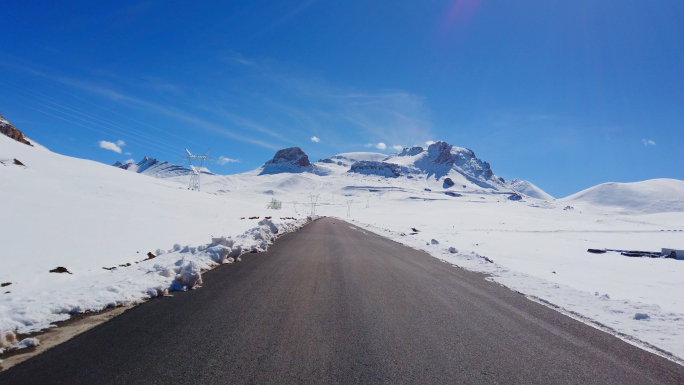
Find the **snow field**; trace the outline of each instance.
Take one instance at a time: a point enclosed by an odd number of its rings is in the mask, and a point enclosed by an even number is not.
[[[431,179],[381,178],[377,176],[342,173],[320,176],[308,174],[286,174],[263,176],[255,181],[248,173],[226,177],[216,176],[209,181],[211,188],[218,189],[228,184],[234,186],[230,196],[247,198],[262,191],[271,190],[271,196],[283,201],[283,207],[291,207],[297,201],[300,213],[310,211],[309,194],[319,195],[316,214],[338,217],[417,249],[424,250],[436,257],[463,268],[490,274],[492,280],[567,314],[679,362],[684,356],[684,262],[670,259],[628,258],[617,253],[593,254],[587,252],[588,248],[659,251],[663,247],[674,247],[684,244],[684,225],[680,212],[669,211],[673,199],[660,205],[657,201],[667,198],[662,196],[649,206],[646,214],[594,201],[573,200],[569,210],[564,199],[548,201],[525,197],[520,201],[511,201],[504,195],[482,189],[457,179],[455,188],[445,189],[441,182]],[[460,197],[445,196],[445,190],[462,193]],[[658,180],[674,187],[684,182]],[[346,203],[353,201],[348,219]],[[413,226],[420,231],[411,236]]]
[[[523,196],[521,201],[510,201],[508,187],[492,185],[450,169],[446,175],[456,183],[451,187],[422,173],[389,178],[347,172],[348,166],[317,162],[318,175],[306,172],[259,175],[260,170],[230,176],[202,175],[202,193],[187,191],[187,176],[157,179],[108,166],[39,150],[0,137],[0,159],[20,159],[28,168],[0,164],[0,264],[0,283],[11,282],[0,293],[0,331],[30,332],[44,328],[75,313],[140,302],[176,290],[201,286],[201,270],[232,261],[245,250],[264,250],[276,235],[302,225],[312,213],[311,198],[317,200],[316,214],[352,220],[354,224],[430,254],[452,264],[491,275],[492,280],[579,319],[643,346],[682,363],[684,350],[684,261],[625,257],[615,253],[589,254],[587,248],[658,251],[663,247],[683,248],[684,238],[681,204],[682,181],[660,180],[628,184],[601,185],[564,199],[549,201]],[[427,155],[392,158],[394,162],[413,167]],[[283,201],[282,210],[265,210],[266,204],[273,198]],[[342,155],[374,160],[381,156],[365,153]],[[48,273],[58,266],[66,267],[71,274]],[[269,222],[247,218],[273,216]],[[142,261],[151,250],[157,257]],[[467,165],[482,168],[473,158]]]
[[[33,148],[0,136],[0,158],[18,159],[28,167],[0,164],[0,267],[0,283],[7,284],[0,291],[0,334],[33,332],[44,329],[77,313],[98,311],[108,307],[139,303],[167,292],[201,285],[201,272],[218,264],[233,261],[243,252],[264,251],[277,235],[291,231],[307,222],[307,217],[286,209],[278,211],[264,209],[271,197],[243,199],[186,190],[187,179],[183,184],[138,174],[94,162],[62,156],[45,150]],[[69,273],[49,273],[57,267],[65,267]],[[152,252],[157,258],[147,259],[147,252]],[[261,220],[249,220],[256,215]]]

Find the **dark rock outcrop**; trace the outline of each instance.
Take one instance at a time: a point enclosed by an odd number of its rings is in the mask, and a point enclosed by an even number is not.
[[[18,142],[31,146],[33,146],[25,137],[23,133],[6,120],[0,115],[0,133]]]
[[[398,165],[389,163],[373,161],[358,161],[353,164],[348,172],[352,173],[356,173],[370,175],[375,175],[395,178],[402,175],[402,167]]]
[[[277,151],[274,157],[263,165],[260,175],[267,174],[290,173],[314,172],[314,167],[310,162],[307,155],[298,147],[292,147]]]
[[[308,156],[298,147],[292,147],[290,148],[284,149],[277,151],[273,159],[269,160],[265,165],[290,165],[298,167],[307,167],[311,165],[309,161]]]

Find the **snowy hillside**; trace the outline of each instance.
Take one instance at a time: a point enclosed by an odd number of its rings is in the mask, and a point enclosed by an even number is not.
[[[624,185],[602,185],[557,201],[532,196],[534,184],[504,182],[471,151],[439,142],[426,148],[415,147],[391,156],[372,153],[346,153],[311,164],[299,147],[282,150],[257,170],[230,176],[210,174],[202,176],[202,192],[187,191],[188,175],[166,171],[155,174],[159,179],[86,160],[72,158],[33,148],[0,135],[0,245],[0,283],[8,283],[0,297],[0,330],[34,331],[78,312],[101,309],[109,305],[142,301],[184,283],[188,286],[197,282],[196,271],[228,260],[237,251],[266,248],[276,235],[300,225],[313,213],[352,220],[356,228],[378,233],[459,266],[489,274],[493,280],[545,303],[553,304],[587,321],[606,325],[625,338],[635,338],[684,358],[684,261],[656,258],[630,258],[614,252],[591,254],[586,249],[608,249],[658,251],[661,247],[684,248],[684,225],[681,218],[682,181],[660,180]],[[282,202],[282,211],[265,209],[272,198]],[[649,314],[648,320],[635,319],[636,312]],[[69,273],[49,272],[63,266]],[[644,202],[656,202],[644,211]],[[296,221],[281,218],[302,218]]]
[[[596,207],[605,207],[616,209],[625,214],[648,214],[672,212],[684,212],[684,181],[672,179],[655,179],[640,182],[628,183],[606,183],[582,191],[560,200],[568,204],[585,204]]]
[[[159,161],[153,158],[148,157],[144,157],[139,163],[125,163],[117,162],[112,166],[122,169],[158,178],[167,178],[175,176],[189,175],[193,172],[188,168],[183,166],[177,165],[164,161]],[[206,167],[201,173],[208,174],[212,174]]]
[[[517,179],[506,181],[506,185],[513,190],[519,193],[527,195],[527,196],[543,200],[547,200],[550,201],[555,199],[550,195],[535,185],[528,181]]]
[[[157,179],[94,162],[64,156],[22,144],[0,135],[0,243],[2,250],[0,257],[0,282],[3,286],[0,296],[0,332],[12,330],[24,333],[44,328],[75,313],[100,310],[111,305],[139,302],[173,287],[177,274],[188,286],[194,273],[226,260],[235,251],[266,248],[277,230],[281,233],[302,223],[280,217],[307,218],[287,209],[277,212],[270,221],[262,219],[274,212],[265,208],[271,197],[246,199],[187,191],[187,177],[181,184],[165,179]],[[64,267],[69,273],[49,272]],[[260,220],[240,219],[259,215]],[[149,260],[148,251],[157,257]]]

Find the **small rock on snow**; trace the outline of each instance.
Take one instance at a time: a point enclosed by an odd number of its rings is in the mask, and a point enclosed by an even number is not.
[[[451,253],[456,253],[459,251],[456,248],[452,247],[451,247],[447,250]]]
[[[635,320],[645,320],[650,319],[650,316],[648,314],[644,313],[636,313],[634,317]]]
[[[431,244],[435,245],[440,243],[435,239],[432,239],[431,242]]]

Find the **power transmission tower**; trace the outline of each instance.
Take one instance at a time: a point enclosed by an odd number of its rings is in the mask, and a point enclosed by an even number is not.
[[[318,200],[320,196],[320,194],[314,195],[311,192],[309,195],[311,203],[311,215],[315,215],[316,209],[316,205]]]
[[[204,168],[205,160],[213,160],[207,156],[209,149],[202,155],[194,155],[186,148],[187,156],[181,158],[183,159],[187,159],[190,168],[192,172],[190,176],[189,190],[200,191],[200,176],[201,172]],[[195,167],[192,163],[193,158],[201,162],[200,163],[199,167]]]
[[[348,209],[347,212],[347,216],[349,219],[350,215],[350,210],[351,206],[354,201],[352,200],[346,200],[347,208]]]

